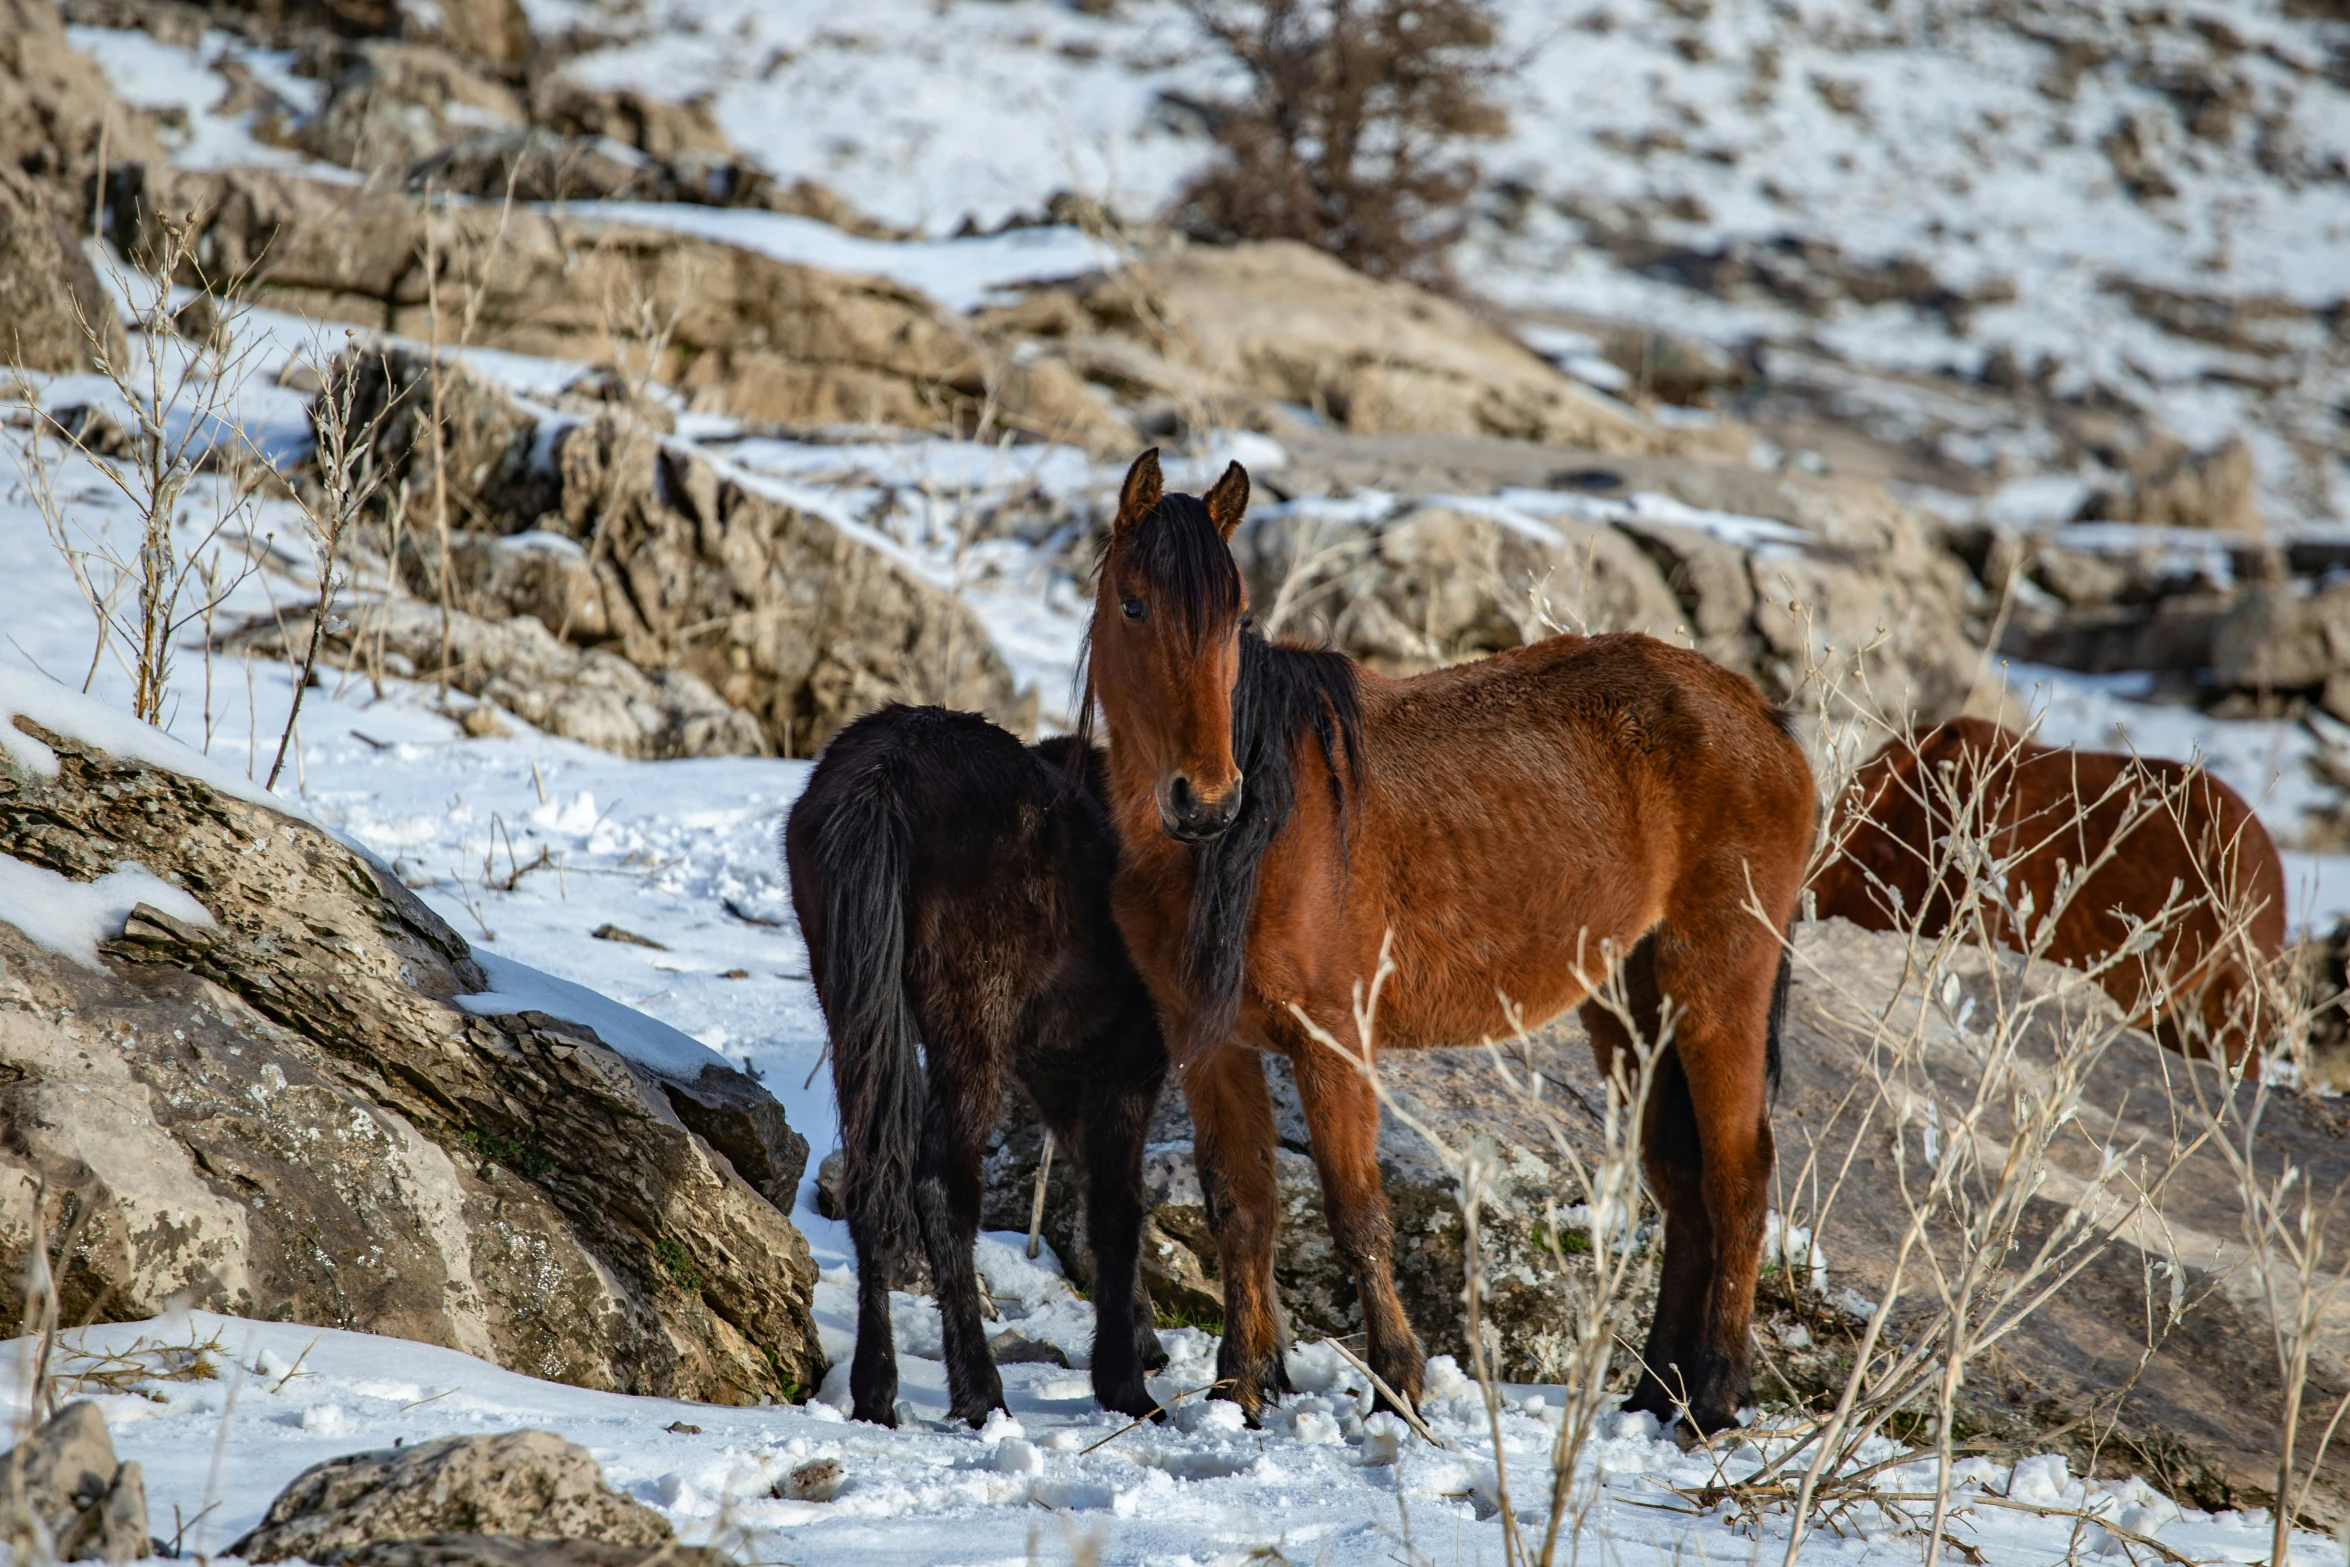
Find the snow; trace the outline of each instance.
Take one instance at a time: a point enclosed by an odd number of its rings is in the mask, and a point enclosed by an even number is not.
[[[59,737],[80,742],[106,754],[196,778],[230,796],[279,810],[291,809],[288,802],[257,786],[252,780],[113,705],[63,685],[39,671],[38,657],[17,646],[35,668],[0,660],[0,750],[12,765],[45,779],[58,776],[59,762],[54,750],[17,724],[20,717]],[[11,576],[12,592],[32,601],[66,604],[88,616],[61,564],[26,549],[34,567],[55,565],[30,576]],[[31,532],[34,544],[47,546],[37,519],[22,515],[30,506],[4,519],[13,533]],[[56,648],[59,664],[76,655],[74,649]]]
[[[462,1432],[552,1429],[589,1449],[615,1487],[667,1516],[686,1543],[734,1543],[748,1559],[903,1564],[1036,1561],[1087,1547],[1108,1562],[1194,1564],[1280,1554],[1345,1567],[1390,1562],[1412,1538],[1463,1562],[1501,1559],[1494,1441],[1481,1397],[1447,1358],[1432,1361],[1423,1413],[1441,1449],[1407,1435],[1393,1416],[1372,1416],[1327,1345],[1306,1346],[1290,1357],[1300,1388],[1257,1432],[1243,1429],[1235,1406],[1185,1398],[1165,1425],[1136,1428],[1093,1407],[1085,1377],[1044,1364],[1003,1367],[1010,1412],[977,1431],[938,1424],[944,1397],[933,1362],[906,1361],[908,1420],[896,1433],[847,1421],[830,1403],[736,1409],[591,1391],[530,1379],[451,1350],[351,1332],[189,1313],[65,1334],[64,1370],[101,1351],[135,1356],[160,1370],[203,1349],[214,1376],[150,1377],[134,1392],[97,1395],[121,1455],[142,1464],[152,1519],[183,1519],[185,1552],[214,1555],[256,1523],[274,1494],[309,1465],[346,1453]],[[2201,1562],[2252,1562],[2265,1557],[2268,1527],[2262,1514],[2184,1510],[2136,1481],[2082,1481],[2045,1454],[2008,1467],[1974,1458],[1960,1466],[1956,1531],[1997,1562],[2021,1565],[2069,1560],[2077,1513],[2109,1519]],[[1593,1501],[1580,1547],[1633,1563],[1766,1558],[1784,1546],[1784,1519],[1768,1519],[1755,1538],[1691,1506],[1685,1493],[1756,1465],[1757,1443],[1684,1455],[1646,1415],[1613,1417],[1585,1453],[1582,1475]],[[1524,1527],[1539,1529],[1546,1513],[1544,1460],[1558,1417],[1557,1391],[1510,1386],[1498,1422],[1512,1505]],[[1830,1534],[1805,1547],[1806,1563],[1915,1561],[1918,1543],[1880,1526],[1847,1541]],[[836,1501],[783,1501],[770,1494],[795,1467],[829,1458],[845,1471]],[[1172,1394],[1212,1376],[1204,1334],[1168,1334],[1179,1357],[1152,1389]],[[2296,1567],[2330,1567],[2339,1553],[2323,1536],[2294,1537]],[[21,1408],[19,1344],[0,1347],[0,1396]],[[1928,1486],[1930,1465],[1896,1466],[1876,1481],[1889,1494]],[[2048,1518],[1972,1499],[2008,1499],[2056,1511]]]
[[[126,918],[137,905],[147,904],[185,923],[209,927],[215,920],[190,893],[160,878],[137,862],[128,862],[89,882],[75,881],[45,867],[0,854],[0,910],[33,944],[91,969],[103,971],[97,946],[122,934]]]
[[[663,203],[610,202],[572,206],[572,213],[666,229],[741,247],[785,262],[882,277],[926,294],[957,311],[974,310],[1000,291],[1021,284],[1054,281],[1117,267],[1121,259],[1114,249],[1070,226],[1026,227],[986,236],[902,243],[865,239],[808,218],[748,209],[723,209]]]
[[[489,990],[455,997],[457,1004],[470,1012],[492,1016],[534,1011],[592,1028],[604,1042],[620,1054],[667,1076],[691,1081],[707,1067],[731,1065],[723,1057],[683,1033],[581,985],[562,980],[485,949],[474,953],[492,984]]]

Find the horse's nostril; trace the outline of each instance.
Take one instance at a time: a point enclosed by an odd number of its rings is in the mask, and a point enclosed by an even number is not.
[[[1178,774],[1171,782],[1169,793],[1170,805],[1179,816],[1189,816],[1195,813],[1198,804],[1196,796],[1187,778]]]

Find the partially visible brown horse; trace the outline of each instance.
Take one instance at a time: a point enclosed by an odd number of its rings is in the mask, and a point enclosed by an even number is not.
[[[1236,464],[1201,498],[1165,493],[1155,451],[1130,469],[1101,571],[1091,639],[1091,684],[1107,729],[1110,804],[1123,846],[1113,908],[1158,1005],[1194,1121],[1196,1159],[1219,1249],[1227,1316],[1218,1372],[1251,1418],[1282,1384],[1269,1279],[1277,1219],[1273,1113],[1258,1051],[1292,1059],[1334,1243],[1355,1277],[1374,1370],[1409,1398],[1420,1395],[1423,1358],[1390,1277],[1391,1229],[1375,1155],[1378,1102],[1353,1063],[1312,1038],[1291,1007],[1353,1049],[1355,987],[1371,979],[1390,931],[1396,968],[1376,1021],[1378,1049],[1462,1045],[1509,1033],[1513,1002],[1531,1027],[1577,1005],[1621,961],[1638,1021],[1670,1002],[1671,1030],[1645,1128],[1648,1175],[1667,1217],[1667,1257],[1635,1406],[1669,1418],[1684,1401],[1696,1429],[1726,1427],[1749,1394],[1748,1337],[1774,1150],[1767,1110],[1785,982],[1783,942],[1814,836],[1814,787],[1803,755],[1756,687],[1697,655],[1642,635],[1565,636],[1405,681],[1384,680],[1335,654],[1272,645],[1244,628],[1245,588],[1225,542],[1242,518],[1250,485]],[[1613,1014],[1587,1003],[1583,1012],[1603,1073],[1631,1041]]]
[[[2090,968],[2118,949],[2136,919],[2154,918],[2174,895],[2189,905],[2142,961],[2112,964],[2099,982],[2141,1025],[2151,1021],[2163,1042],[2185,1053],[2209,1046],[2233,1063],[2259,1043],[2261,1023],[2253,962],[2275,958],[2285,942],[2285,883],[2281,860],[2267,832],[2241,796],[2209,773],[2171,761],[2041,746],[1983,719],[1959,718],[1892,742],[1861,768],[1838,810],[1829,840],[1842,846],[1812,884],[1820,917],[1842,916],[1873,930],[1915,927],[1931,938],[1946,932],[1967,872],[1940,846],[1962,822],[1997,862],[2010,862],[2006,898],[1986,911],[1992,939],[2022,949],[2009,908],[2045,914],[2056,905],[2065,870],[2097,865],[2060,912],[2045,955],[2060,963]],[[2226,940],[2227,911],[2250,911],[2243,937]]]

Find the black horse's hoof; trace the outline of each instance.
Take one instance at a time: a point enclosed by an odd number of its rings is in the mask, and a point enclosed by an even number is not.
[[[1171,1362],[1171,1357],[1155,1332],[1146,1332],[1138,1336],[1137,1347],[1138,1359],[1144,1371],[1153,1374],[1164,1370]]]
[[[893,1429],[897,1428],[899,1423],[893,1402],[875,1408],[863,1402],[857,1403],[851,1412],[854,1420]]]
[[[1103,1409],[1122,1414],[1137,1420],[1154,1416],[1163,1422],[1166,1411],[1157,1408],[1158,1401],[1153,1399],[1139,1381],[1128,1387],[1096,1390],[1097,1401]]]

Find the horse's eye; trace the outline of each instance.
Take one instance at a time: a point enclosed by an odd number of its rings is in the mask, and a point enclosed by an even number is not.
[[[1132,621],[1141,621],[1145,614],[1145,607],[1142,601],[1135,597],[1129,596],[1122,599],[1121,608],[1126,618]]]

